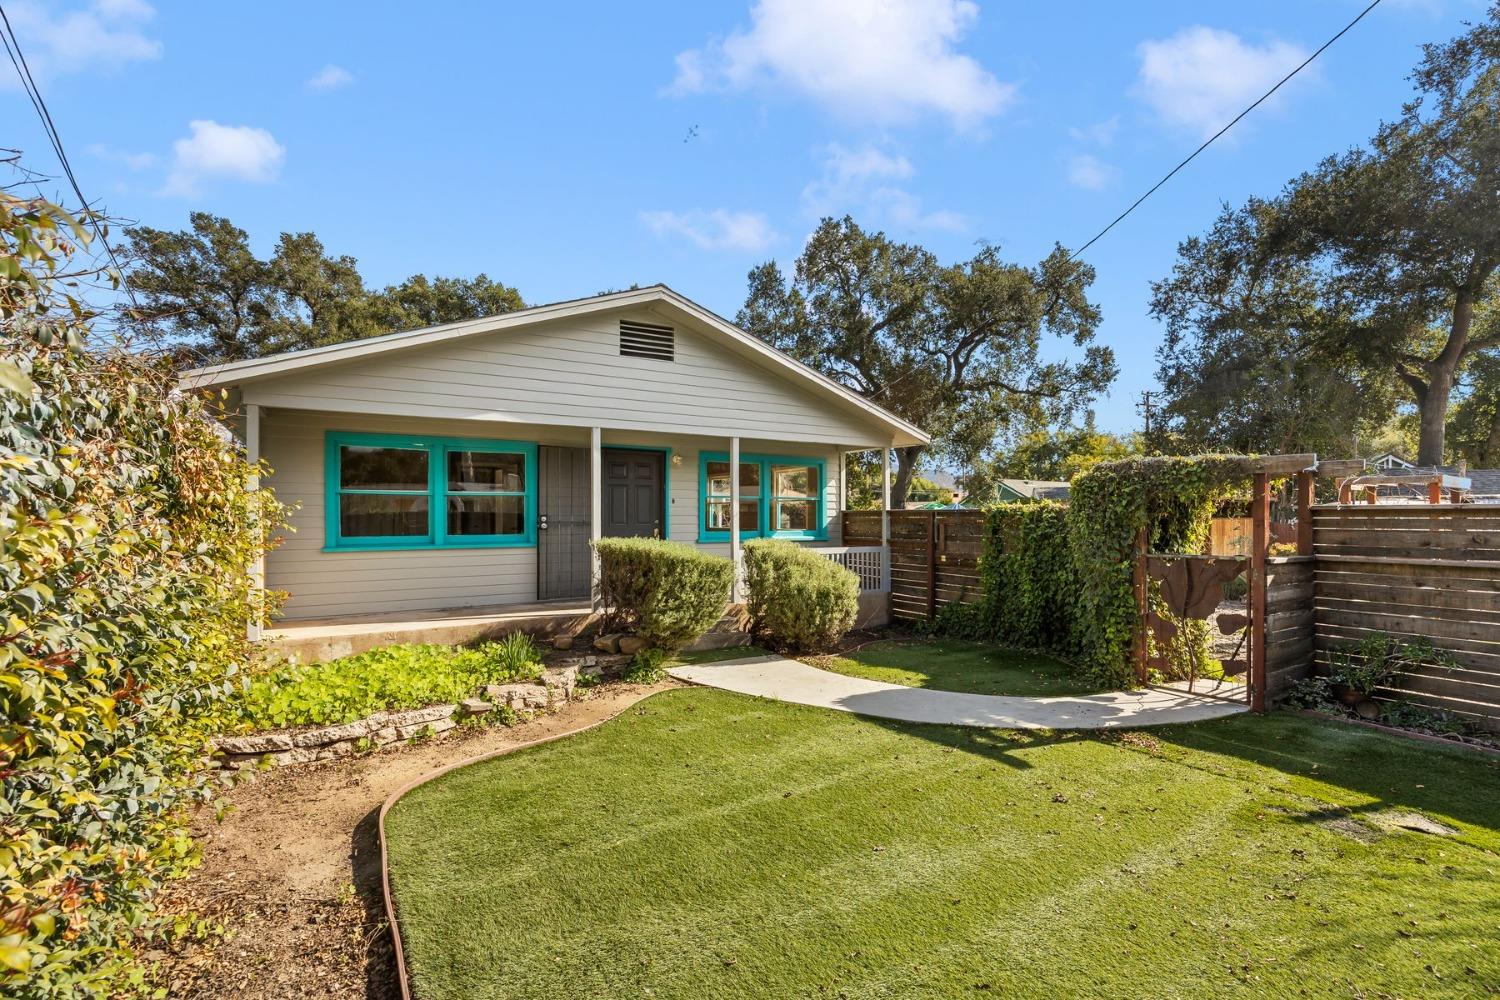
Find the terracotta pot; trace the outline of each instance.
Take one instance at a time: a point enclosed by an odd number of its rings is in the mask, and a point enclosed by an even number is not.
[[[1367,700],[1367,696],[1353,688],[1346,685],[1335,684],[1332,689],[1335,697],[1341,704],[1353,708],[1363,701]]]

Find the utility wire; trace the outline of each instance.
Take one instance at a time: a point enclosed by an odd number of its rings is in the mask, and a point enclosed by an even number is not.
[[[119,276],[121,284],[134,307],[139,310],[133,291],[124,278],[123,267],[104,234],[96,213],[90,207],[76,178],[51,115],[33,77],[4,8],[0,4],[0,22],[3,26],[0,39],[43,126],[45,133],[88,220]]]
[[[1095,243],[1110,231],[1214,142],[1257,107],[1269,98],[1356,25],[1382,1],[1373,0],[1360,13],[1296,67],[1288,73],[1266,92],[1205,141],[1095,235],[1069,256],[1070,260],[1079,257]]]

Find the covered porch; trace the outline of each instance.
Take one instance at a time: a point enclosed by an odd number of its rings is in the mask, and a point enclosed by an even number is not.
[[[888,548],[882,543],[839,546],[847,497],[846,456],[877,446],[636,430],[428,420],[272,407],[250,403],[242,406],[243,438],[253,461],[265,457],[274,470],[265,483],[296,508],[283,543],[255,563],[257,585],[291,595],[279,620],[257,619],[247,629],[252,640],[301,660],[323,659],[399,642],[457,642],[518,629],[542,636],[585,633],[598,620],[598,573],[591,543],[610,535],[654,536],[692,544],[742,564],[743,544],[752,537],[789,538],[849,568],[861,578],[861,625],[885,623],[890,585]],[[374,495],[402,504],[446,505],[450,515],[473,501],[443,480],[429,492],[351,489],[343,455],[430,450],[428,474],[436,481],[462,447],[465,461],[492,446],[516,449],[510,470],[520,531],[514,539],[466,545],[458,537],[366,540],[369,523],[385,524],[395,515],[382,511],[375,522],[356,501]],[[729,604],[745,600],[740,571]],[[891,468],[886,458],[883,499],[888,499]]]

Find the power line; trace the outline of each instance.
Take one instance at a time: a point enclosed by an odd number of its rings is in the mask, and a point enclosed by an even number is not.
[[[29,98],[41,121],[46,135],[60,163],[73,191],[120,278],[121,284],[134,307],[140,309],[133,292],[124,278],[123,267],[104,234],[96,213],[90,207],[76,178],[51,115],[33,77],[4,8],[0,4],[0,21],[3,25],[0,38]]]
[[[1357,24],[1379,4],[1382,0],[1373,0],[1359,14],[1255,101],[1243,110],[1178,164],[1101,230],[1078,249],[1069,255],[1069,259],[1077,258],[1124,219],[1175,175],[1248,114],[1274,94],[1285,84],[1315,60],[1326,50]]]

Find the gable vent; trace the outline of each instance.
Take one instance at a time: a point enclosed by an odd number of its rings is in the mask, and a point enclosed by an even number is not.
[[[673,327],[623,320],[620,320],[620,355],[658,360],[673,361],[675,354],[675,335]]]

